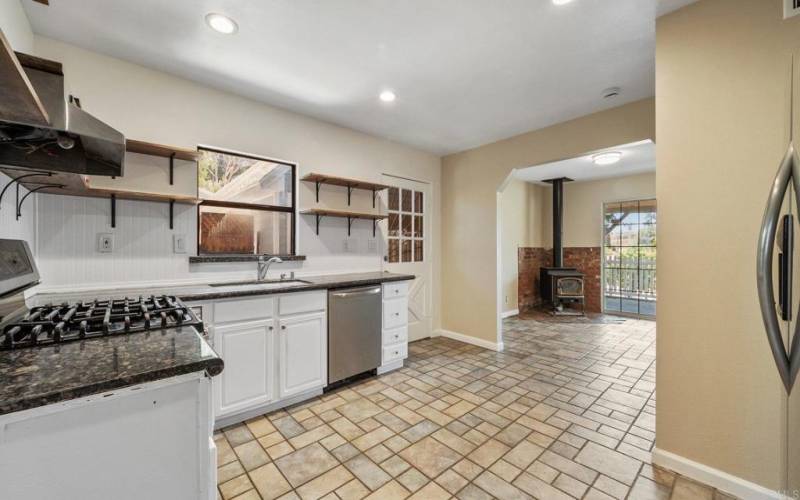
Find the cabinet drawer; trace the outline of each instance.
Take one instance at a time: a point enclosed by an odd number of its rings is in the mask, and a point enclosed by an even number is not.
[[[407,325],[408,307],[407,299],[403,298],[398,299],[386,300],[383,301],[383,329],[391,329],[401,327]]]
[[[393,344],[402,342],[406,342],[408,337],[408,329],[406,325],[402,327],[390,330],[384,330],[382,337],[382,345],[387,346]]]
[[[401,343],[395,345],[384,347],[382,353],[382,365],[396,360],[403,359],[407,357],[407,343]]]
[[[407,296],[408,292],[408,282],[400,282],[398,283],[387,283],[383,284],[383,298],[388,299],[398,297],[403,297]]]
[[[271,318],[273,315],[274,299],[266,297],[257,297],[250,299],[241,299],[226,301],[219,301],[214,304],[214,322],[217,324],[225,322],[242,321]]]
[[[300,313],[315,312],[326,310],[327,294],[324,290],[307,293],[296,293],[279,297],[279,312],[280,316]]]

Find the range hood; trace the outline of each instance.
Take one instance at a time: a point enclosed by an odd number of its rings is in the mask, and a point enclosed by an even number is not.
[[[125,152],[125,139],[123,134],[82,110],[79,99],[64,95],[64,78],[60,63],[10,51],[6,41],[2,40],[4,46],[0,51],[0,82],[4,89],[0,102],[0,165],[32,170],[108,176],[122,176]]]

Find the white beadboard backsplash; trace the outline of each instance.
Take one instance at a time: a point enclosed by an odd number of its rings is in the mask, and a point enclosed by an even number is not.
[[[16,221],[16,186],[12,185],[6,191],[0,204],[0,238],[13,239],[22,239],[27,241],[31,247],[35,252],[35,242],[34,244],[36,221],[36,213],[35,194],[26,199],[22,207],[22,215],[20,219]],[[3,174],[0,174],[0,191],[10,182],[10,178]],[[20,191],[20,196],[25,195],[26,191],[23,187]]]
[[[196,206],[176,203],[174,209],[174,230],[169,230],[169,203],[117,200],[116,211],[116,229],[110,226],[110,199],[47,195],[37,195],[38,224],[30,229],[31,237],[36,226],[37,256],[42,282],[37,291],[89,290],[93,288],[134,287],[164,284],[211,282],[255,278],[256,262],[238,263],[189,264],[188,257],[196,254]],[[271,267],[270,276],[275,277],[283,272],[294,271],[299,275],[378,271],[382,268],[382,242],[380,230],[376,233],[377,250],[370,250],[369,242],[372,238],[372,225],[366,221],[353,221],[350,248],[346,252],[347,222],[343,219],[322,219],[319,238],[315,233],[314,217],[299,215],[298,220],[298,253],[307,256],[306,262],[289,262]],[[113,233],[114,247],[111,253],[98,253],[98,234]],[[186,238],[187,254],[173,254],[173,234],[183,234]],[[9,215],[4,198],[1,218]],[[34,216],[22,217],[33,224]],[[32,202],[25,210],[33,210]]]

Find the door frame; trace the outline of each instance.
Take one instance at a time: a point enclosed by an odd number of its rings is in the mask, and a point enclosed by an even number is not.
[[[423,215],[424,225],[423,248],[424,260],[423,264],[426,268],[429,290],[426,300],[426,306],[429,314],[427,319],[429,323],[428,338],[436,336],[434,321],[433,298],[436,291],[434,281],[434,262],[435,258],[433,249],[436,226],[434,219],[434,182],[390,173],[381,172],[382,183],[391,184],[384,178],[388,177],[404,181],[416,182],[427,186],[425,208]],[[388,217],[379,224],[381,230],[380,247],[381,259],[381,272],[388,272]],[[379,193],[380,209],[383,213],[388,213],[388,188]],[[409,343],[420,339],[409,339]],[[409,304],[410,300],[410,286],[409,288]]]
[[[655,321],[657,316],[657,308],[656,315],[649,315],[637,313],[630,313],[622,311],[607,311],[605,305],[605,278],[606,274],[605,263],[605,227],[604,222],[606,204],[631,202],[633,201],[640,202],[646,200],[656,200],[656,215],[658,212],[658,201],[656,196],[651,197],[638,197],[608,200],[603,200],[600,205],[600,218],[601,222],[600,233],[600,246],[601,254],[600,271],[601,313],[608,315]],[[656,234],[658,234],[658,222],[656,222]],[[658,244],[656,244],[656,252],[658,252]],[[656,298],[656,309],[658,302]],[[658,271],[658,265],[655,270]]]

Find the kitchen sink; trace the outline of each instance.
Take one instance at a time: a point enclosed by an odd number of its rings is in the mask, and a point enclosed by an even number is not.
[[[311,282],[300,280],[250,280],[248,281],[220,283],[215,283],[208,285],[212,287],[237,287],[250,286],[269,289],[270,288],[276,288],[300,286],[311,284]]]

